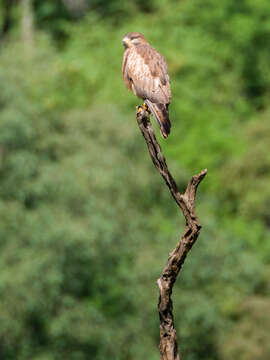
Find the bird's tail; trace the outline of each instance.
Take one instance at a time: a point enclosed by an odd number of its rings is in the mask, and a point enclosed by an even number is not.
[[[157,121],[160,127],[160,131],[163,137],[166,139],[170,132],[171,124],[169,119],[168,104],[164,104],[154,103],[148,100],[144,100],[153,115]]]

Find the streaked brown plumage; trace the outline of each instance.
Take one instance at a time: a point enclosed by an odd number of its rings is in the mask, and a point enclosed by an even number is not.
[[[132,90],[135,95],[143,99],[156,119],[160,127],[161,133],[165,139],[170,132],[171,124],[169,118],[168,108],[171,99],[170,82],[167,64],[164,57],[152,47],[149,44],[143,35],[137,32],[132,32],[125,35],[122,40],[125,49],[122,66],[122,71],[125,83],[128,89]]]

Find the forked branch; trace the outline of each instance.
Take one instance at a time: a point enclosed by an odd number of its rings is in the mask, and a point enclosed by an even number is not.
[[[184,233],[178,242],[174,250],[170,253],[168,261],[162,272],[160,277],[157,282],[159,287],[160,292],[158,306],[160,321],[160,350],[161,360],[180,360],[178,349],[176,331],[174,325],[172,300],[171,299],[173,286],[185,260],[187,254],[197,239],[199,235],[201,227],[195,212],[195,201],[197,188],[207,173],[206,169],[202,171],[198,175],[194,175],[189,182],[184,194],[181,194],[174,179],[168,169],[165,158],[158,143],[152,126],[150,120],[150,114],[142,107],[137,107],[136,116],[139,127],[144,137],[152,160],[155,166],[165,181],[172,195],[183,214],[186,220],[186,225]]]

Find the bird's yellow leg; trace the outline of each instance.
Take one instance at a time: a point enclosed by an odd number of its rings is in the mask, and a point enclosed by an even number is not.
[[[144,102],[142,106],[146,112],[147,111],[150,112],[148,107],[146,103]]]
[[[141,104],[143,105],[138,106],[138,108],[137,112],[139,113],[143,111],[143,110],[149,112],[150,114],[150,111],[146,103]]]

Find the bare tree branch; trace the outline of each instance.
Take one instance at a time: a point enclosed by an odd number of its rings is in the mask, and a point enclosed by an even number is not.
[[[178,350],[176,331],[174,326],[173,309],[173,304],[171,298],[173,286],[185,260],[187,254],[197,239],[199,235],[201,227],[195,212],[195,200],[197,187],[206,175],[207,171],[206,169],[197,175],[193,176],[189,182],[184,194],[181,194],[175,181],[169,171],[167,166],[165,157],[162,153],[161,148],[155,136],[150,120],[150,114],[142,107],[137,107],[136,116],[139,127],[145,139],[152,160],[155,166],[165,181],[174,199],[181,210],[186,220],[186,225],[184,233],[178,242],[174,250],[170,253],[168,261],[162,272],[161,276],[157,281],[160,293],[159,298],[158,308],[160,320],[160,350],[161,360],[180,360],[180,356]]]

